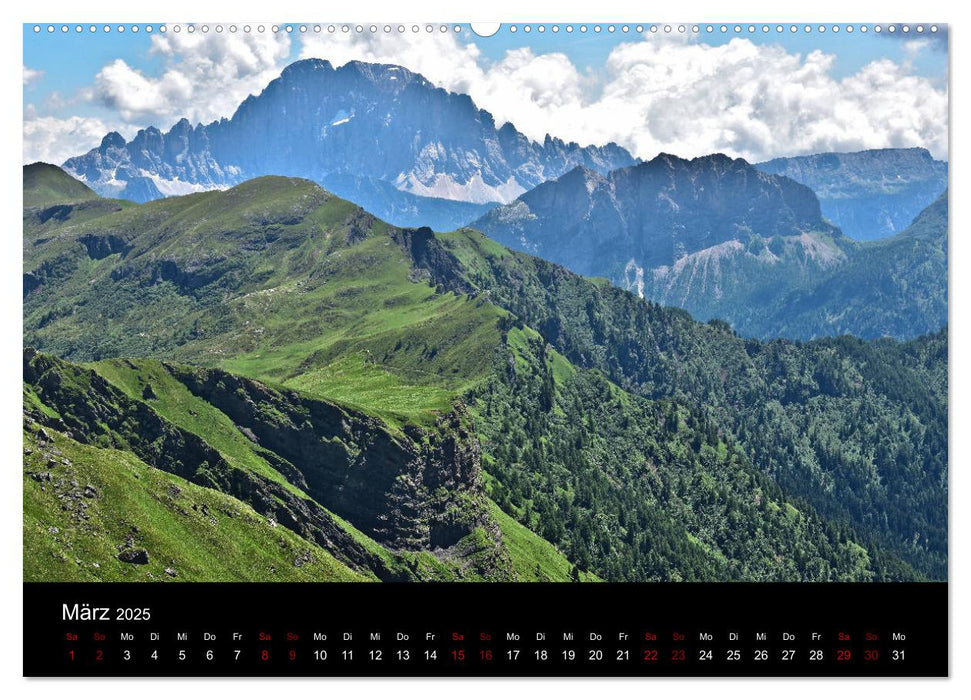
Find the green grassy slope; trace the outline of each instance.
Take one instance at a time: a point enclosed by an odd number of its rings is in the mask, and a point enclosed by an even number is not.
[[[400,491],[396,483],[433,478],[442,456],[438,447],[415,434],[421,445],[396,442],[381,424],[356,414],[226,375],[210,375],[152,360],[112,360],[84,368],[31,352],[25,353],[24,412],[27,426],[42,426],[48,441],[67,444],[56,449],[73,451],[72,463],[82,474],[98,474],[110,482],[113,465],[148,465],[200,490],[234,497],[314,550],[324,548],[362,577],[385,580],[479,580],[509,576],[508,554],[478,486],[474,456],[452,436],[446,447],[454,463],[448,468],[472,470],[442,493]],[[411,540],[407,516],[398,517],[392,529],[374,528],[374,508],[380,514],[399,508],[418,515],[419,539]],[[326,485],[331,474],[341,480],[348,499],[334,498]],[[215,565],[208,573],[193,569],[186,575],[195,580],[230,574]],[[444,523],[449,531],[430,544],[419,528],[442,528]],[[114,531],[91,534],[105,550]],[[38,540],[25,539],[29,558],[35,556]],[[295,416],[303,416],[296,443],[292,435]],[[25,459],[25,468],[40,453],[34,449]],[[208,391],[223,409],[200,396]],[[251,407],[256,413],[240,412],[240,407]],[[336,510],[318,504],[317,497]],[[198,544],[187,538],[186,548]],[[118,487],[134,483],[123,479]],[[85,443],[77,446],[71,435]]]
[[[48,207],[57,204],[65,204],[96,199],[100,198],[93,190],[70,176],[58,167],[44,163],[38,162],[23,167],[23,185],[24,189],[23,202],[24,208]]]
[[[243,502],[148,466],[128,451],[100,448],[75,442],[56,431],[43,429],[43,434],[31,429],[24,432],[24,581],[369,581],[377,577],[352,570],[324,549],[273,523]],[[118,556],[143,550],[147,553],[147,563],[127,563]]]
[[[491,347],[500,341],[496,323],[503,313],[489,304],[470,304],[456,294],[439,294],[423,280],[411,276],[412,265],[405,252],[387,235],[387,226],[345,201],[332,197],[312,183],[284,178],[262,178],[229,190],[162,200],[62,228],[61,235],[25,248],[25,270],[41,283],[25,299],[25,344],[47,349],[67,359],[87,360],[126,356],[161,357],[214,366],[288,385],[319,396],[332,396],[374,412],[396,426],[408,421],[430,426],[454,398],[488,373]]]
[[[273,456],[244,434],[227,415],[192,393],[157,360],[141,360],[137,361],[116,359],[93,363],[91,368],[136,401],[146,400],[153,410],[173,424],[202,438],[232,464],[254,472],[283,486],[298,496],[305,497],[303,492],[285,479],[267,460]]]
[[[509,551],[516,574],[517,580],[528,582],[562,582],[574,580],[574,573],[581,582],[593,582],[602,580],[587,571],[574,570],[574,565],[552,545],[521,524],[496,505],[492,503],[492,513],[502,530],[503,537]]]
[[[497,324],[506,314],[492,305],[472,302],[454,293],[442,294],[414,273],[408,257],[380,221],[304,181],[268,178],[221,193],[208,193],[108,211],[94,221],[66,220],[55,234],[25,247],[25,264],[47,274],[28,296],[25,326],[37,332],[28,339],[63,356],[91,360],[103,357],[147,355],[220,367],[365,412],[399,434],[409,426],[431,431],[453,411],[457,398],[487,377],[493,349],[501,340]],[[98,360],[89,366],[136,402],[145,404],[175,427],[205,440],[230,466],[275,483],[301,499],[307,497],[302,484],[277,472],[280,456],[254,443],[227,415],[192,392],[157,360]],[[450,578],[479,576],[467,563],[494,537],[487,528],[443,554],[387,551],[347,521],[340,522],[387,569],[385,576]]]

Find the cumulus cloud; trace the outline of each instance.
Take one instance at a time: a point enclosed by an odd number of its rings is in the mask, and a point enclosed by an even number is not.
[[[44,72],[40,70],[32,69],[25,65],[23,65],[23,85],[25,86],[43,77]]]
[[[929,80],[913,74],[910,67],[881,58],[840,80],[832,77],[836,56],[816,50],[805,55],[788,52],[780,46],[758,46],[743,38],[718,46],[695,43],[676,45],[650,41],[621,45],[608,58],[610,78],[599,101],[623,112],[632,133],[629,141],[640,154],[665,150],[690,155],[720,150],[756,161],[776,155],[886,147],[926,146],[940,156],[947,153],[947,93]]]
[[[118,131],[129,137],[134,135],[134,129],[130,126],[107,122],[101,119],[74,116],[63,119],[49,116],[37,116],[33,105],[28,105],[25,109],[23,129],[23,159],[25,163],[40,161],[59,165],[69,158],[85,152],[99,145],[104,135],[110,131]]]
[[[911,60],[901,64],[883,58],[840,80],[833,76],[836,56],[822,52],[791,53],[781,46],[759,45],[740,37],[720,46],[677,38],[649,37],[618,45],[610,54],[603,73],[596,77],[581,73],[565,54],[537,54],[527,47],[508,51],[501,60],[486,66],[477,48],[448,35],[424,37],[349,34],[310,37],[304,41],[300,56],[327,58],[338,66],[352,59],[397,63],[419,72],[443,88],[470,94],[479,106],[491,111],[500,123],[508,120],[533,139],[540,140],[548,133],[585,144],[615,141],[644,159],[664,151],[688,157],[719,151],[757,161],[780,155],[886,147],[926,146],[939,158],[947,155],[947,90],[914,73]],[[907,47],[910,54],[922,50],[921,43]]]
[[[193,122],[208,122],[221,117],[232,115],[239,103],[249,95],[260,91],[279,74],[291,49],[287,34],[230,33],[183,32],[152,35],[150,53],[162,57],[163,69],[159,75],[148,75],[118,58],[101,69],[86,97],[116,111],[123,120],[163,126],[184,117]]]

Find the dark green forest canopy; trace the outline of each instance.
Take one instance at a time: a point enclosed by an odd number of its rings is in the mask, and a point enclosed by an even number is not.
[[[683,311],[658,306],[608,284],[584,279],[554,264],[499,247],[477,232],[466,230],[440,236],[443,247],[453,255],[461,270],[456,278],[444,267],[436,272],[443,282],[462,283],[513,313],[577,366],[600,369],[623,389],[648,398],[677,400],[704,414],[729,435],[763,472],[771,476],[784,488],[834,519],[851,522],[867,537],[892,546],[915,565],[942,578],[946,571],[947,479],[947,330],[904,343],[891,340],[864,341],[846,336],[804,343],[781,340],[762,342],[740,338],[723,322],[700,324]]]

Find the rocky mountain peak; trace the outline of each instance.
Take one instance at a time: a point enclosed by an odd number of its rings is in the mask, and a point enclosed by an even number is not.
[[[580,165],[603,173],[635,162],[619,145],[582,146],[547,136],[541,144],[529,139],[508,122],[497,129],[493,115],[477,106],[468,95],[450,92],[401,66],[353,61],[337,68],[323,59],[304,59],[290,65],[258,94],[243,100],[231,118],[193,127],[183,118],[166,133],[146,129],[127,144],[118,133],[107,136],[100,149],[68,160],[63,167],[104,195],[141,201],[145,198],[232,186],[249,178],[272,174],[307,178],[399,225],[428,225],[443,231],[467,223],[490,204],[508,202],[541,183]]]
[[[318,72],[334,72],[334,67],[330,62],[324,59],[314,58],[309,58],[296,61],[285,67],[281,73],[281,79],[285,80],[298,79],[313,75]]]
[[[750,236],[798,236],[811,231],[840,235],[821,215],[819,204],[811,189],[786,177],[767,175],[741,159],[717,154],[687,160],[664,152],[649,161],[602,174],[582,165],[520,197],[516,202],[488,213],[472,224],[503,243],[553,260],[582,273],[615,278],[631,259],[640,267],[671,265],[685,255],[732,241],[747,241]]]
[[[105,135],[102,140],[98,150],[104,152],[112,148],[120,149],[125,147],[126,142],[123,136],[119,132],[113,131]]]

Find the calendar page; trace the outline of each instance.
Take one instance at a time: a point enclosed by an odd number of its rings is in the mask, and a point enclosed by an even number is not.
[[[948,670],[948,26],[934,23],[304,23],[24,24],[23,29],[23,556],[25,676],[947,676]]]

